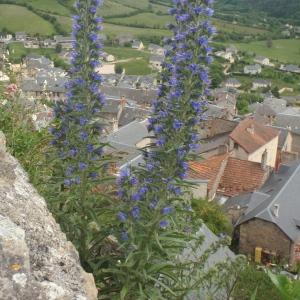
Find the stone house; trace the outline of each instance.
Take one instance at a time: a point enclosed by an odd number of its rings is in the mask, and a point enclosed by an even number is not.
[[[256,103],[249,106],[251,112],[252,110],[254,118],[254,119],[259,122],[266,125],[273,125],[275,121],[278,114],[286,110],[287,105],[287,101],[286,100],[273,97],[266,97],[262,103]]]
[[[24,48],[32,49],[36,49],[40,48],[40,42],[38,40],[34,40],[32,39],[33,40],[28,40],[24,41]]]
[[[256,58],[255,56],[254,62],[262,65],[269,66],[270,66],[270,62],[269,58],[261,56],[257,56]]]
[[[237,88],[241,87],[241,85],[240,81],[239,81],[235,78],[229,78],[225,81],[224,86],[227,88]]]
[[[15,35],[15,40],[19,42],[23,42],[26,41],[27,37],[27,33],[23,32],[16,32]]]
[[[4,34],[6,35],[1,35],[0,38],[0,43],[7,43],[13,39],[13,36],[10,34]]]
[[[40,42],[40,46],[43,48],[55,48],[57,46],[57,42],[54,40],[47,38],[49,39],[45,39]]]
[[[152,55],[150,58],[149,62],[152,67],[160,72],[162,69],[162,64],[164,61],[164,56],[156,55]]]
[[[113,165],[111,170],[113,174],[118,174],[120,170],[124,169],[128,166],[137,166],[143,162],[143,157],[141,149],[146,146],[150,143],[149,135],[147,127],[148,121],[144,120],[145,121],[134,121],[120,128],[116,131],[111,133],[104,138],[103,137],[103,142],[108,142],[111,146],[105,148],[105,152],[113,155],[116,159],[116,163]]]
[[[300,108],[294,107],[287,107],[286,109],[278,113],[275,120],[274,125],[285,128],[289,129],[293,132],[300,134]]]
[[[132,49],[141,50],[145,49],[144,48],[144,45],[142,41],[138,40],[134,40],[132,43]]]
[[[252,89],[255,90],[262,88],[266,88],[271,87],[272,82],[267,80],[261,79],[257,79],[252,82]]]
[[[297,161],[290,164],[280,166],[279,170],[273,173],[264,185],[257,191],[229,199],[225,204],[224,209],[229,215],[235,225],[234,244],[236,244],[239,253],[247,255],[259,263],[279,262],[284,263],[288,262],[293,267],[300,259],[300,204],[299,200],[300,184],[300,162]]]
[[[236,94],[231,92],[225,91],[217,91],[212,94],[212,104],[213,104],[224,110],[226,110],[227,114],[227,119],[232,119],[236,116],[237,110],[236,104],[237,102]]]
[[[227,47],[225,51],[228,53],[231,53],[233,55],[237,55],[238,53],[238,49],[233,45],[229,45],[231,46]]]
[[[245,160],[242,160],[232,157],[230,152],[213,156],[204,161],[196,162],[189,162],[189,178],[191,181],[195,180],[196,185],[194,189],[194,196],[210,200],[213,200],[217,195],[217,199],[222,203],[225,202],[228,198],[249,192],[261,187],[268,177],[269,173],[269,169],[265,167],[262,163],[258,163]]]
[[[150,43],[148,46],[148,50],[153,54],[161,56],[164,56],[165,50],[164,48],[158,45]]]
[[[280,66],[280,70],[291,73],[295,73],[300,74],[300,67],[296,65],[290,64],[288,65],[282,65]]]
[[[230,63],[234,63],[235,60],[232,52],[221,51],[217,51],[216,53],[215,51],[215,56],[220,57],[224,59],[229,61]]]
[[[260,65],[258,64],[254,64],[256,65],[249,65],[244,67],[244,74],[252,75],[256,75],[261,73],[262,71],[262,69]]]
[[[276,164],[277,151],[279,135],[279,131],[273,128],[267,127],[257,122],[252,118],[248,118],[239,123],[239,124],[232,132],[229,136],[229,151],[233,153],[233,157],[243,160],[246,160],[259,163],[262,163],[267,166],[274,168]]]
[[[32,54],[26,57],[23,62],[23,66],[22,67],[26,70],[27,74],[27,75],[31,77],[36,75],[36,73],[40,70],[52,68],[54,68],[54,64],[53,61],[52,61],[47,58],[43,56]]]
[[[73,36],[67,36],[57,35],[53,37],[56,44],[60,44],[61,45],[63,49],[70,50],[73,48],[73,43],[75,42],[75,38],[71,37]]]

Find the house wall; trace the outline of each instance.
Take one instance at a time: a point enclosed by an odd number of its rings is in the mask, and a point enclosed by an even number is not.
[[[249,154],[241,147],[237,144],[235,144],[234,140],[230,139],[230,143],[229,147],[231,152],[232,150],[232,156],[239,159],[244,160],[248,160]]]
[[[255,218],[249,221],[244,223],[239,226],[239,253],[249,255],[253,258],[255,253],[255,248],[260,247],[264,250],[268,250],[274,252],[283,260],[288,259],[290,262],[291,256],[291,252],[292,244],[289,238],[274,224],[270,222]]]
[[[261,163],[262,159],[262,155],[264,154],[265,150],[267,150],[267,158],[266,165],[271,167],[275,167],[276,163],[276,158],[278,143],[278,136],[272,140],[268,143],[253,153],[250,154],[248,158],[249,161],[257,162]]]
[[[294,243],[293,242],[292,248],[292,252],[291,259],[290,263],[293,265],[298,264],[296,263],[300,263],[300,239],[298,242]]]
[[[293,134],[292,132],[291,137],[292,141],[291,142],[291,151],[294,152],[298,152],[296,153],[300,154],[300,135],[296,134]]]

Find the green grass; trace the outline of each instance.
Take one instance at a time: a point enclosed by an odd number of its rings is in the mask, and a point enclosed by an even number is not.
[[[137,15],[129,17],[123,18],[114,18],[109,21],[115,22],[122,25],[143,26],[154,28],[156,27],[165,28],[166,23],[170,23],[171,19],[169,16],[159,16],[155,14],[151,13],[142,13]]]
[[[105,23],[104,24],[104,33],[112,36],[125,35],[131,35],[135,37],[142,37],[142,36],[146,37],[153,36],[164,37],[170,35],[170,31],[162,29],[152,29],[146,28],[128,27],[124,26]]]
[[[287,63],[291,63],[300,64],[300,40],[294,39],[287,39],[283,40],[274,40],[272,49],[266,46],[266,41],[259,41],[247,43],[238,43],[234,44],[237,48],[243,51],[252,52],[256,53],[257,55],[261,55],[280,62]]]
[[[114,1],[104,1],[103,4],[100,9],[99,12],[101,16],[106,17],[123,14],[127,14],[136,11],[136,9],[132,8],[122,4],[122,2],[119,3]]]
[[[258,28],[245,26],[236,24],[232,24],[232,23],[217,19],[214,18],[213,21],[214,24],[217,28],[218,32],[226,32],[233,33],[231,32],[250,34],[264,34],[268,32],[267,30]]]
[[[30,53],[42,55],[52,56],[56,54],[54,49],[30,49],[24,48],[23,44],[21,43],[13,43],[9,44],[10,55],[10,59],[14,62],[20,62],[22,57],[23,57],[29,54]]]
[[[125,73],[128,75],[147,75],[155,72],[149,67],[149,63],[148,60],[142,59],[135,59],[135,60],[128,62],[123,63],[119,63],[120,66],[124,69],[125,69]]]
[[[21,0],[17,0],[16,2],[21,4],[25,2],[30,5],[34,8],[41,11],[46,12],[63,15],[70,15],[70,10],[66,7],[62,5],[56,0],[25,0],[27,1]]]
[[[147,59],[149,59],[150,55],[148,52],[144,51],[140,51],[129,48],[123,47],[105,47],[105,49],[104,49],[106,52],[115,56],[117,60],[133,58],[138,58],[136,57]]]
[[[33,34],[37,33],[43,35],[50,35],[55,32],[52,24],[46,21],[24,7],[19,6],[15,5],[11,5],[1,4],[0,7],[0,28],[6,28],[13,32],[24,31],[28,33]]]
[[[119,65],[123,68],[125,68],[127,76],[128,75],[145,75],[150,74],[155,72],[149,67],[149,61],[150,53],[146,51],[140,51],[129,48],[121,47],[105,47],[105,51],[115,56],[116,60],[123,60],[130,59],[130,61],[126,62],[119,63]]]

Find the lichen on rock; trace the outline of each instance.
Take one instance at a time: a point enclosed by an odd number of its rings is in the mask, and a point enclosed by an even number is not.
[[[85,272],[80,265],[78,253],[74,247],[67,239],[49,211],[45,201],[28,181],[28,177],[16,159],[6,152],[4,135],[0,131],[0,287],[0,300],[31,300],[35,299],[44,300],[97,300],[97,290],[92,275]]]

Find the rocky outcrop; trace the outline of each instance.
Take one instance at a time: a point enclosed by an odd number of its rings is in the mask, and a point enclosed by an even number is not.
[[[85,272],[80,265],[78,254],[72,244],[68,241],[51,214],[48,210],[45,201],[29,183],[27,176],[16,159],[11,156],[6,152],[4,135],[0,131],[0,300],[92,300],[97,299],[97,291],[92,275]]]

